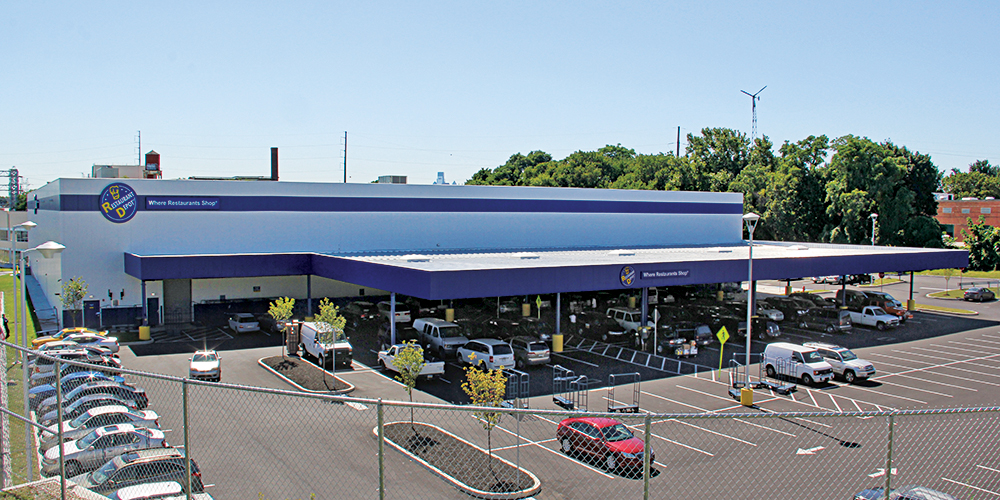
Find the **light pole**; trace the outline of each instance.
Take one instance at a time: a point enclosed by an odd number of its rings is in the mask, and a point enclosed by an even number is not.
[[[743,404],[752,403],[752,388],[750,384],[749,369],[751,350],[752,326],[753,288],[753,264],[752,260],[753,234],[756,226],[760,218],[760,216],[752,212],[743,216],[749,235],[748,280],[747,313],[746,336],[745,382],[744,391],[749,391],[749,399],[743,402]]]
[[[872,246],[875,246],[875,237],[876,221],[878,217],[878,213],[872,213],[870,216],[872,223],[872,234],[871,236]]]
[[[66,247],[52,240],[32,248],[25,249],[20,252],[19,265],[21,292],[21,303],[22,311],[21,318],[22,346],[26,351],[28,347],[27,338],[27,321],[25,288],[24,275],[24,254],[33,251],[37,251],[42,254],[43,258],[48,259],[61,252]],[[28,364],[26,358],[22,365],[22,382],[25,419],[30,419],[30,407],[27,403],[29,399],[28,376]],[[27,481],[31,482],[33,478],[33,466],[30,453],[27,453]],[[25,434],[25,450],[32,450],[31,433],[27,428]],[[20,225],[29,229],[37,225],[29,221]]]

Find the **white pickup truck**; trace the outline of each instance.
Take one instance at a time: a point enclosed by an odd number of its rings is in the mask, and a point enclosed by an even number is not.
[[[849,310],[852,324],[857,325],[864,325],[874,327],[881,331],[891,327],[898,327],[900,323],[899,317],[893,314],[888,313],[880,307],[874,306],[865,306],[857,310]]]
[[[396,344],[391,346],[387,350],[383,350],[378,353],[378,361],[381,368],[397,372],[399,371],[394,362],[396,356],[401,349],[412,348],[419,349],[423,354],[423,350],[420,346],[412,345]],[[425,356],[425,364],[420,373],[419,378],[424,378],[429,380],[444,375],[445,365],[445,361],[432,361]]]

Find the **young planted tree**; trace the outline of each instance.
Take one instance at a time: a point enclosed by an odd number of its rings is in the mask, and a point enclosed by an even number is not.
[[[399,349],[393,361],[393,365],[397,368],[398,373],[395,378],[403,384],[412,404],[412,394],[419,376],[426,364],[422,347],[413,341],[404,342],[405,348]],[[414,411],[411,405],[411,427],[416,435],[414,419]]]
[[[73,327],[76,327],[76,311],[80,309],[82,300],[86,295],[88,286],[82,277],[77,277],[64,282],[62,288],[61,300],[64,310],[68,309],[72,311],[71,315],[73,323]]]
[[[340,308],[336,306],[329,299],[325,298],[319,302],[319,314],[313,317],[313,320],[316,324],[316,339],[322,344],[333,344],[340,340],[344,340],[348,337],[344,334],[344,326],[348,320],[339,314]],[[337,351],[333,350],[333,369],[337,370]],[[326,349],[323,349],[323,367],[326,368]]]
[[[504,403],[507,380],[502,367],[493,370],[483,369],[473,366],[465,367],[466,375],[466,380],[462,385],[463,391],[470,396],[473,405],[478,406],[499,408]],[[474,415],[479,418],[488,437],[488,452],[490,472],[495,475],[492,466],[492,451],[491,434],[492,430],[501,420],[502,412],[485,410],[474,412]]]
[[[287,335],[286,326],[286,322],[291,318],[295,302],[295,298],[282,297],[270,303],[268,314],[275,320],[276,325],[280,327],[283,333]]]

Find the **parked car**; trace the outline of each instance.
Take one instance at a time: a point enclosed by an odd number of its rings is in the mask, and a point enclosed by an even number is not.
[[[807,310],[815,306],[813,303],[807,300],[790,297],[769,297],[758,302],[765,302],[767,307],[778,309],[783,313],[785,321],[789,321],[793,323],[798,323],[799,318],[806,313]]]
[[[195,352],[189,360],[189,378],[213,381],[217,382],[221,380],[221,357],[215,350],[200,350]]]
[[[412,341],[419,343],[419,333],[416,329],[409,325],[396,324],[395,332],[396,336],[395,340],[395,344],[400,344]],[[379,338],[380,349],[384,350],[393,344],[391,336],[390,324],[387,321],[380,325],[378,334]]]
[[[818,294],[809,292],[792,292],[789,297],[806,300],[812,303],[813,307],[832,308],[836,308],[838,305],[836,301],[831,298],[822,296]]]
[[[42,355],[37,356],[34,360],[29,363],[32,374],[45,373],[51,373],[54,368],[56,359],[74,361],[84,363],[90,363],[102,361],[104,357],[112,357],[110,352],[105,349],[94,347],[89,348],[77,345],[71,348],[49,351]]]
[[[548,363],[550,360],[550,350],[548,344],[536,337],[524,336],[518,336],[510,339],[510,346],[514,353],[516,367],[523,370],[528,366],[534,366]]]
[[[107,496],[112,500],[187,500],[187,496],[181,484],[175,481],[165,481],[129,486],[118,490]],[[191,500],[213,500],[212,496],[205,492],[191,494]]]
[[[981,302],[995,299],[995,295],[993,291],[988,288],[982,287],[973,287],[965,290],[963,299],[967,301],[977,301]]]
[[[263,331],[271,333],[282,333],[287,323],[286,319],[279,321],[274,319],[270,314],[260,314],[255,316],[260,329]]]
[[[188,460],[181,451],[173,448],[161,448],[133,451],[117,456],[92,472],[69,478],[75,483],[99,494],[107,494],[125,487],[147,483],[166,481],[175,481],[182,485],[186,484],[187,466]],[[204,488],[201,477],[201,472],[195,460],[190,460],[191,480],[191,492],[202,492]]]
[[[107,405],[92,408],[75,418],[51,425],[39,433],[39,449],[43,452],[57,444],[59,439],[58,432],[61,426],[64,441],[82,438],[95,428],[116,424],[130,424],[136,427],[144,427],[159,428],[159,416],[154,410],[137,410],[120,405]]]
[[[120,359],[105,356],[101,360],[88,362],[89,366],[85,366],[66,364],[61,364],[60,369],[61,377],[77,372],[90,371],[99,371],[110,375],[114,375],[120,373],[121,365]],[[55,380],[55,371],[32,373],[29,379],[29,386],[34,387],[46,384],[53,384]]]
[[[891,490],[888,500],[957,500],[956,498],[948,494],[928,488],[920,486],[907,486],[900,488]],[[854,495],[854,500],[886,500],[884,493],[884,488],[880,487],[870,489],[866,489]]]
[[[739,323],[741,319],[745,320],[745,314],[741,315],[737,315],[724,306],[712,304],[692,304],[687,307],[703,322],[709,326],[711,332],[715,335],[720,331],[722,327],[726,328],[730,335],[737,335],[739,328]]]
[[[766,302],[762,303],[758,300],[756,303],[756,314],[775,322],[780,322],[784,320],[784,313],[778,309],[770,307]]]
[[[148,404],[148,398],[145,390],[111,381],[101,381],[79,386],[63,396],[62,403],[64,410],[82,398],[89,396],[102,394],[116,397],[124,401],[130,402],[132,407],[138,409],[144,409]],[[57,404],[57,396],[51,396],[39,404],[36,411],[37,415],[55,415]]]
[[[90,371],[82,371],[67,374],[61,378],[61,383],[63,394],[67,393],[80,386],[90,383],[101,381],[113,381],[121,384],[125,383],[125,378],[115,375],[109,375],[102,372]],[[29,405],[29,409],[35,410],[42,401],[56,394],[56,390],[54,384],[44,384],[31,388],[28,395]]]
[[[71,327],[69,328],[64,328],[61,330],[50,335],[39,336],[32,340],[32,349],[38,349],[40,346],[53,341],[63,340],[65,336],[76,333],[94,333],[100,335],[106,335],[108,331],[98,331],[83,327]]]
[[[133,409],[137,409],[134,401],[126,400],[107,394],[94,394],[83,397],[64,409],[62,417],[65,420],[75,418],[92,408],[110,405],[122,405]],[[41,415],[36,413],[37,424],[47,427],[57,422],[57,415],[55,409],[47,414]]]
[[[600,340],[604,342],[614,342],[625,338],[626,330],[613,319],[604,314],[594,311],[586,311],[575,314],[572,318],[575,322],[570,322],[570,331],[593,340]]]
[[[520,322],[506,317],[494,318],[496,317],[488,317],[481,320],[479,324],[478,328],[470,326],[463,332],[468,339],[491,338],[507,340],[521,333],[521,327]]]
[[[405,304],[397,302],[395,305],[395,321],[400,322],[407,323],[411,321],[411,316],[409,308]],[[382,317],[388,320],[390,316],[392,303],[386,301],[382,301],[377,304],[377,309]]]
[[[340,315],[344,316],[350,326],[356,328],[363,323],[377,319],[379,316],[379,312],[375,304],[367,301],[353,301],[339,308]]]
[[[260,331],[260,327],[259,323],[252,313],[237,313],[230,316],[228,320],[229,328],[238,334],[241,333],[247,333],[256,331]]]
[[[458,362],[493,370],[500,368],[513,368],[515,364],[514,354],[510,345],[500,339],[476,339],[469,341],[457,350],[457,356]]]
[[[456,350],[470,340],[463,335],[462,329],[457,324],[436,318],[418,318],[413,322],[413,327],[418,330],[420,337],[420,342],[426,350],[437,355],[441,360],[456,354]]]
[[[72,477],[97,468],[118,456],[129,451],[157,447],[167,447],[163,430],[141,427],[135,427],[130,424],[117,424],[98,428],[80,439],[66,442],[47,450],[42,460],[41,473],[48,476],[56,475],[60,473],[59,459],[61,450],[63,457],[66,477]]]
[[[442,377],[445,372],[445,362],[441,360],[436,360],[432,359],[424,352],[422,347],[415,343],[406,344],[398,343],[378,352],[378,363],[381,369],[401,373],[400,369],[396,364],[396,358],[401,355],[406,354],[408,349],[415,349],[424,360],[424,364],[417,378],[422,378],[431,380],[437,377]]]
[[[765,340],[778,337],[782,334],[778,324],[763,317],[759,316],[751,319],[753,320],[751,334],[761,340]],[[741,320],[738,325],[738,330],[737,334],[742,337],[746,337],[746,320]]]
[[[611,307],[606,310],[606,315],[617,321],[620,326],[629,334],[634,336],[640,326],[653,326],[651,318],[647,318],[645,324],[643,323],[640,310],[620,307]]]
[[[872,305],[880,307],[888,313],[893,314],[899,317],[900,324],[905,323],[907,319],[912,319],[913,315],[906,308],[903,304],[888,293],[877,291],[866,291],[863,293],[867,296],[867,301],[866,305]]]
[[[853,328],[850,312],[840,309],[814,308],[807,309],[806,314],[799,317],[798,326],[803,329],[810,329],[822,331],[829,333],[850,333]]]
[[[615,419],[600,417],[573,417],[562,420],[557,427],[556,437],[562,451],[567,454],[577,453],[593,460],[600,461],[608,471],[615,471],[623,467],[631,471],[642,470],[645,450],[643,440],[635,437],[625,425]],[[655,460],[655,453],[648,449],[650,464]]]
[[[81,332],[66,335],[63,340],[73,342],[82,346],[93,346],[105,348],[114,353],[118,353],[120,348],[118,338],[89,332]]]
[[[518,335],[536,337],[545,342],[551,342],[554,328],[544,321],[536,317],[523,317],[518,321],[519,329]]]
[[[858,358],[851,350],[837,345],[819,342],[808,342],[803,344],[804,347],[808,347],[815,348],[819,353],[832,367],[835,376],[842,376],[847,383],[853,383],[859,379],[864,380],[869,378],[875,376],[876,372],[874,366],[871,362]]]
[[[76,342],[62,340],[44,343],[33,351],[28,354],[29,365],[33,365],[35,360],[38,358],[40,354],[50,354],[54,351],[69,350],[80,347]]]

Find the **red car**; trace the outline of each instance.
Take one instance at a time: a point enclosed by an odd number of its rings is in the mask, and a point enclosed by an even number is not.
[[[602,462],[609,471],[614,471],[625,466],[628,470],[641,470],[643,465],[644,441],[634,436],[625,425],[611,418],[593,417],[574,417],[562,420],[557,428],[556,438],[560,443],[562,451],[568,454],[578,453]],[[655,460],[655,453],[650,450],[650,464]]]

